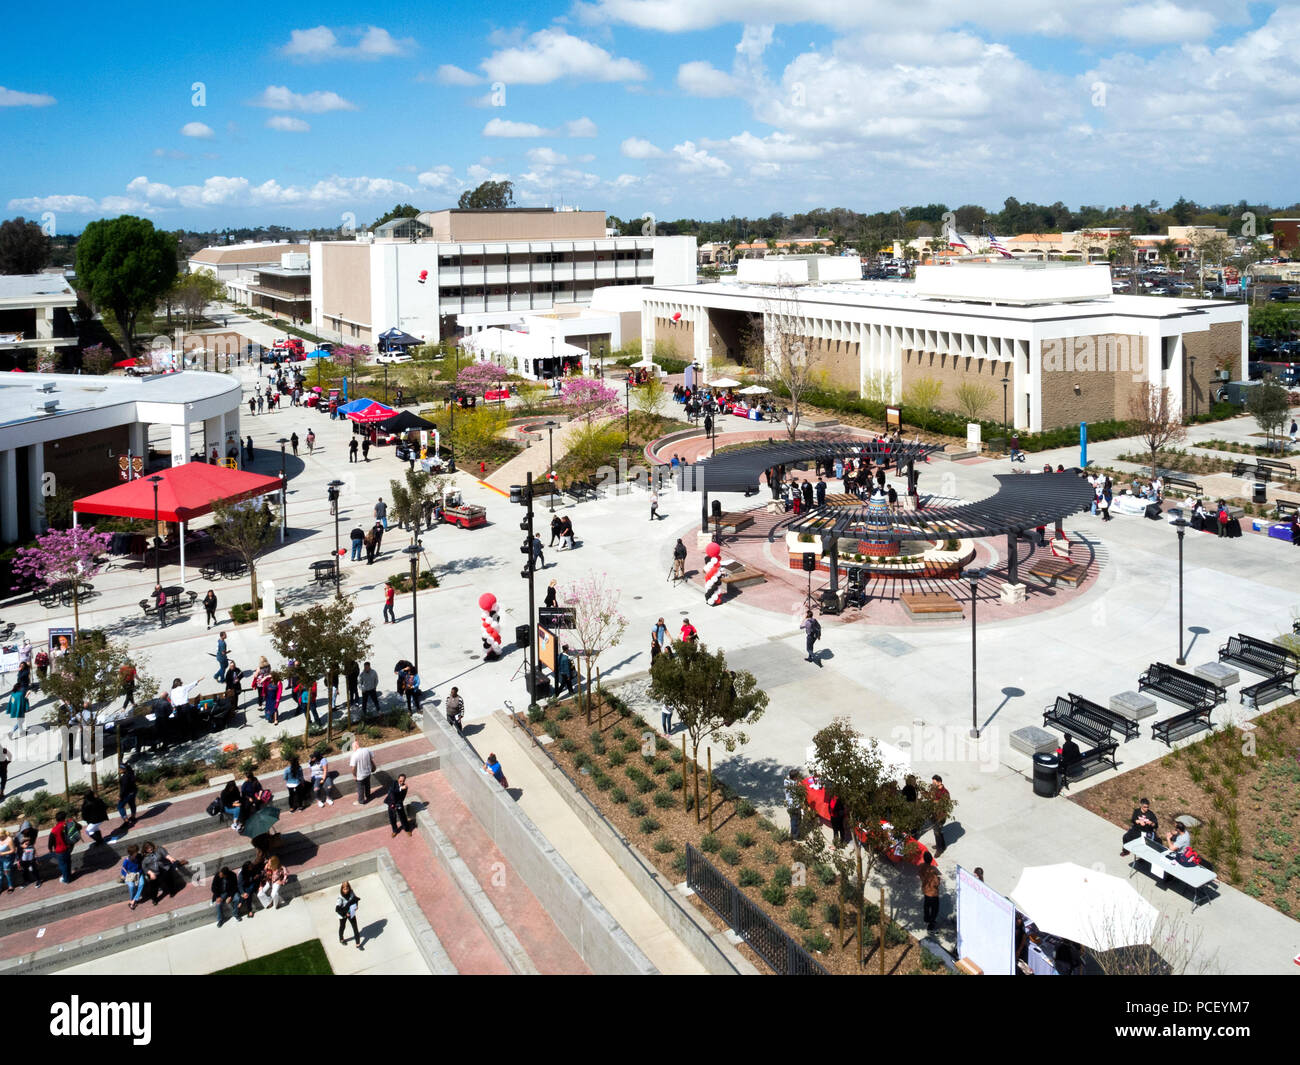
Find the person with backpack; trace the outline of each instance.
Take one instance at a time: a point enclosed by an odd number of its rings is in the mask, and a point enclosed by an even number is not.
[[[813,615],[812,611],[808,608],[800,628],[805,632],[806,652],[806,661],[813,662],[821,666],[820,660],[814,655],[814,645],[822,637],[820,622]]]
[[[72,852],[80,837],[80,828],[76,821],[70,819],[66,810],[59,810],[56,815],[56,822],[52,829],[48,838],[48,849],[54,854],[60,875],[60,881],[65,884],[70,883],[72,879]]]
[[[101,826],[108,820],[108,809],[103,799],[91,790],[84,796],[81,811],[81,817],[86,821],[86,831],[92,842],[102,845],[105,841],[100,831]]]
[[[457,687],[452,687],[444,703],[446,717],[448,724],[454,726],[459,734],[463,734],[464,701],[460,695]]]

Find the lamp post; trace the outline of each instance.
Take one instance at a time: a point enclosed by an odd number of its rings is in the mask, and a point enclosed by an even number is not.
[[[159,485],[165,479],[160,475],[155,474],[148,479],[153,486],[154,498],[155,535],[154,540],[156,579],[156,586],[161,586],[160,569],[160,554],[161,544],[158,536],[159,506],[158,495]]]
[[[1179,665],[1186,665],[1183,647],[1184,630],[1183,619],[1183,543],[1185,535],[1185,531],[1189,524],[1186,520],[1180,517],[1171,523],[1175,528],[1178,539],[1178,603],[1179,611],[1178,634],[1178,656],[1175,661]]]
[[[548,420],[545,425],[548,430],[548,449],[549,453],[548,464],[548,482],[550,486],[549,510],[554,513],[554,498],[556,486],[554,478],[553,443],[553,431],[557,424],[554,420]]]
[[[525,518],[520,524],[520,529],[526,533],[526,539],[522,550],[526,556],[525,566],[521,576],[528,581],[528,640],[526,648],[526,689],[530,698],[529,709],[536,708],[535,633],[535,567],[532,544],[534,537],[534,513],[533,480],[532,471],[527,471],[524,489],[523,503],[526,508]]]
[[[631,450],[630,433],[630,388],[631,374],[629,370],[628,376],[625,379],[625,429],[627,440],[627,448]]]
[[[976,639],[977,623],[976,616],[978,583],[983,574],[982,570],[967,570],[966,575],[970,585],[971,599],[971,616],[972,626],[971,630],[972,644],[971,648],[972,716],[972,722],[969,736],[974,739],[978,739],[980,732],[977,720],[977,696],[976,692],[977,678],[977,662]]]
[[[284,542],[287,530],[287,490],[286,457],[285,449],[289,438],[282,437],[277,440],[281,448],[281,478],[282,482],[281,497],[281,520],[280,541]]]
[[[384,404],[387,405],[388,395],[388,368],[389,364],[386,360],[384,363]]]
[[[1001,381],[1004,391],[1004,413],[1003,422],[1004,434],[1008,433],[1008,391],[1010,380],[1009,375],[1004,375]]]
[[[336,598],[341,599],[341,591],[340,587],[341,575],[339,525],[339,502],[340,490],[344,483],[343,481],[336,479],[328,482],[328,495],[334,519],[335,537],[335,550],[334,561],[336,592]]]
[[[413,662],[417,675],[419,671],[418,644],[418,620],[417,601],[418,559],[421,548],[421,542],[417,537],[413,543],[402,549],[409,557],[412,604],[413,640]]]

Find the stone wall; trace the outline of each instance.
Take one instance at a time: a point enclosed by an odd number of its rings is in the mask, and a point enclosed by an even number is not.
[[[1095,422],[1128,417],[1131,401],[1149,375],[1146,338],[1125,334],[1103,334],[1042,341],[1041,405],[1043,429],[1075,424],[1081,421]]]
[[[1213,395],[1221,383],[1216,375],[1220,363],[1230,370],[1230,380],[1238,380],[1242,375],[1241,327],[1237,322],[1212,324],[1208,332],[1188,333],[1184,338],[1184,356],[1186,377],[1184,384],[1185,399],[1183,404],[1187,415],[1206,412],[1214,402]]]
[[[669,317],[655,317],[654,335],[656,343],[662,341],[672,345],[678,358],[691,362],[694,357],[694,324],[683,319],[675,322]],[[654,352],[646,352],[642,354],[652,356]]]
[[[812,364],[814,382],[820,384],[823,375],[827,386],[848,389],[856,393],[859,389],[861,358],[859,343],[842,340],[831,340],[806,336],[802,338]]]
[[[64,438],[44,444],[44,471],[54,475],[56,489],[68,489],[80,496],[111,488],[120,483],[118,458],[125,455],[129,445],[127,426],[119,426]]]
[[[987,357],[948,355],[905,348],[901,352],[902,373],[901,384],[904,405],[909,388],[916,382],[925,378],[932,378],[942,385],[943,389],[936,403],[937,410],[960,412],[955,389],[964,384],[983,386],[989,392],[989,401],[979,416],[991,420],[1000,420],[1003,397],[1002,378],[1010,367],[1010,363]]]

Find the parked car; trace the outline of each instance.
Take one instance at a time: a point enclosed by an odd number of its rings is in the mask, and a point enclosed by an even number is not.
[[[397,364],[408,363],[414,361],[412,356],[400,351],[388,352],[377,355],[375,359],[375,364]]]
[[[1284,285],[1273,288],[1269,294],[1270,301],[1287,301],[1291,299],[1294,294],[1292,288]]]
[[[320,342],[315,345],[315,350],[327,353],[332,353],[334,349],[334,345],[330,342]]]

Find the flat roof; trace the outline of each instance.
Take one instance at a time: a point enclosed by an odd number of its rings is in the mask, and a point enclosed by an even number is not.
[[[38,273],[30,274],[0,275],[0,300],[11,302],[22,300],[31,300],[35,302],[49,302],[50,297],[67,297],[69,306],[76,303],[76,295],[67,278],[61,273]]]
[[[168,404],[191,403],[215,398],[240,385],[234,377],[224,374],[199,371],[182,371],[141,377],[126,377],[47,373],[0,373],[0,426],[35,420],[45,421],[56,417],[137,402]],[[58,406],[52,414],[39,414],[33,408],[37,401],[58,400]],[[53,384],[52,391],[38,392],[35,387],[42,384]]]

